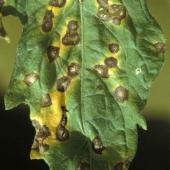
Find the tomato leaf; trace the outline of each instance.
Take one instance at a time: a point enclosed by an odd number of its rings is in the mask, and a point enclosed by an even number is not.
[[[36,130],[36,133],[31,152],[31,159],[44,159],[48,164],[51,170],[119,170],[117,169],[127,170],[135,154],[137,145],[137,125],[146,130],[146,124],[141,112],[145,105],[147,100],[149,88],[161,69],[164,60],[165,42],[162,32],[158,24],[150,14],[147,8],[144,0],[90,0],[39,0],[35,1],[17,0],[6,0],[1,6],[1,11],[3,16],[11,14],[19,17],[23,25],[23,32],[17,50],[17,55],[15,67],[5,99],[6,109],[11,109],[22,103],[28,104],[30,108],[30,117]]]

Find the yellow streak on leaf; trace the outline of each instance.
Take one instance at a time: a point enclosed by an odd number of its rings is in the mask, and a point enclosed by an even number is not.
[[[62,115],[61,105],[62,106],[66,105],[65,104],[64,101],[65,99],[64,94],[63,94],[59,92],[54,92],[50,94],[52,102],[52,105],[49,107],[45,108],[41,108],[40,113],[31,113],[30,117],[32,121],[33,120],[37,120],[40,124],[41,125],[45,125],[49,128],[51,135],[43,141],[43,144],[47,144],[50,146],[54,144],[56,144],[57,140],[56,139],[56,129],[60,122]],[[31,159],[41,159],[43,154],[42,152],[42,154],[36,151],[31,150],[31,156],[30,154]]]

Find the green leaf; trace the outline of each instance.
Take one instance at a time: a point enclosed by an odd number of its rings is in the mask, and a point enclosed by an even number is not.
[[[17,56],[16,63],[9,87],[5,97],[6,109],[10,109],[22,103],[28,104],[31,112],[30,117],[36,130],[36,134],[32,148],[31,155],[31,159],[44,159],[48,164],[51,170],[119,170],[117,169],[127,170],[130,163],[134,157],[137,145],[137,125],[146,130],[145,120],[141,114],[140,114],[146,103],[149,89],[153,81],[158,74],[164,61],[165,41],[161,30],[159,26],[149,13],[144,0],[108,0],[50,0],[39,0],[35,1],[17,0],[6,0],[2,8],[2,14],[5,15],[11,14],[19,17],[23,25],[23,32],[17,50]]]

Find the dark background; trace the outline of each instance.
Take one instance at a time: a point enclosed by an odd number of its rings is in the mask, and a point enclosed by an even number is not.
[[[23,105],[9,111],[5,111],[4,108],[3,98],[1,95],[0,100],[0,131],[1,129],[0,136],[0,170],[48,170],[47,165],[43,161],[37,160],[30,160],[29,157],[30,148],[32,143],[35,132],[33,128],[29,119],[29,109]],[[163,120],[159,120],[151,119],[147,120],[148,126],[148,131],[144,131],[139,128],[139,140],[138,149],[136,157],[131,166],[130,170],[170,170],[170,125],[169,121]]]

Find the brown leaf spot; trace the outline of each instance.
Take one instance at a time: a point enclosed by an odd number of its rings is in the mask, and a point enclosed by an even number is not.
[[[44,15],[42,26],[42,31],[47,33],[51,31],[53,26],[53,20],[52,20],[54,16],[53,12],[51,11],[53,10],[46,10],[45,17]]]
[[[127,89],[121,86],[120,86],[116,88],[115,91],[115,95],[116,99],[120,102],[124,102],[124,101],[128,100],[129,93]]]
[[[60,48],[59,47],[51,46],[49,46],[47,50],[47,54],[49,61],[49,62],[53,62],[58,56],[59,58],[59,54]]]
[[[57,80],[57,90],[61,92],[65,92],[70,84],[71,82],[70,78],[66,76],[63,77]]]
[[[115,43],[112,43],[108,45],[108,49],[111,51],[109,52],[116,53],[119,51],[119,45]]]
[[[95,65],[94,70],[100,77],[104,78],[108,78],[109,77],[108,72],[108,68],[104,65]]]
[[[69,31],[77,31],[78,27],[79,27],[78,22],[74,20],[73,20],[69,21],[69,22],[67,27]]]
[[[120,4],[114,4],[109,7],[109,11],[110,15],[114,18],[117,18],[121,20],[125,18],[126,16],[126,10],[124,6]]]
[[[69,139],[69,132],[64,126],[60,125],[57,127],[56,138],[60,141],[65,141]]]
[[[80,71],[80,65],[77,63],[71,63],[68,67],[68,75],[72,77],[73,77],[78,75]]]
[[[66,112],[68,112],[65,106],[63,106],[61,107],[62,111],[62,116],[60,124],[63,126],[65,126],[67,123],[67,117]]]
[[[77,30],[79,26],[77,21],[73,20],[71,20],[67,25],[67,31],[63,38],[62,39],[62,43],[67,46],[68,45],[77,45],[80,41],[80,36],[78,32],[77,31]]]
[[[104,149],[104,147],[100,138],[98,137],[99,136],[95,137],[92,143],[92,147],[94,151],[98,154],[101,154]]]
[[[45,125],[43,125],[38,131],[37,135],[36,133],[36,138],[40,143],[44,141],[43,140],[47,138],[47,137],[51,135],[49,128]]]
[[[109,21],[110,20],[110,16],[108,10],[108,9],[101,7],[98,9],[98,14],[97,12],[98,17],[104,21]]]
[[[77,32],[75,33],[66,33],[66,34],[62,39],[62,43],[67,46],[72,45],[77,45],[80,41],[80,36]]]
[[[29,73],[31,74],[27,74],[24,79],[24,82],[29,86],[30,86],[36,81],[39,79],[39,75],[36,73]]]
[[[44,96],[43,94],[42,101],[42,107],[48,107],[52,105],[52,101],[50,95],[49,94],[45,94]]]
[[[64,6],[66,2],[66,0],[51,0],[49,3],[49,5],[56,7],[59,7],[60,8]]]
[[[106,58],[104,62],[106,66],[110,68],[117,67],[117,59],[113,57],[110,57]]]

